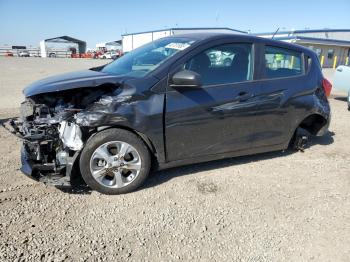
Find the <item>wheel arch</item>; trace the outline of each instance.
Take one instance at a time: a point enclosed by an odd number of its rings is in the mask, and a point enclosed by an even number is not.
[[[290,136],[289,142],[293,140],[296,133],[299,128],[301,128],[305,130],[311,134],[312,135],[318,135],[319,132],[326,126],[328,121],[327,118],[322,115],[318,113],[312,113],[301,120],[292,131],[291,138]]]
[[[122,125],[115,125],[111,126],[104,126],[98,127],[97,132],[94,132],[89,138],[89,139],[96,134],[102,131],[110,129],[122,129],[132,133],[136,135],[144,142],[148,149],[151,154],[152,158],[153,158],[156,160],[158,160],[158,153],[153,143],[148,137],[147,135],[143,134],[143,133],[129,127]]]
[[[97,128],[97,131],[90,133],[84,143],[85,144],[93,137],[100,132],[103,131],[110,129],[120,129],[125,130],[134,134],[140,138],[145,144],[150,153],[152,165],[154,164],[158,165],[158,153],[152,141],[144,134],[129,127],[121,125],[114,125],[112,126],[102,126]],[[76,179],[80,177],[81,177],[79,165],[82,150],[78,152],[76,152],[76,155],[72,161],[69,166],[69,170],[67,172],[71,178]],[[75,180],[72,182],[75,183]]]
[[[317,135],[322,128],[327,125],[327,120],[324,116],[320,114],[315,113],[306,117],[301,121],[297,127],[298,128],[302,128],[306,130],[311,134],[313,135]]]

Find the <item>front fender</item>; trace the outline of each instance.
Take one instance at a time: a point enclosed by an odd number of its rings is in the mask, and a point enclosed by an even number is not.
[[[119,96],[118,98],[110,97],[108,101],[104,98],[103,102],[99,101],[86,110],[78,113],[75,116],[76,123],[81,126],[99,131],[109,128],[121,128],[133,132],[143,139],[153,153],[154,152],[159,162],[165,162],[165,157],[163,123],[163,112],[165,95],[153,93],[141,97],[140,95],[136,97],[132,96],[125,97]]]

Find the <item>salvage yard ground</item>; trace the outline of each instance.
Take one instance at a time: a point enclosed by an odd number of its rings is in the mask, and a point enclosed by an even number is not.
[[[350,261],[350,152],[349,143],[350,115],[343,95],[337,93],[330,100],[332,111],[332,119],[329,135],[314,139],[305,153],[277,152],[217,161],[167,170],[152,174],[145,186],[136,192],[118,196],[106,196],[95,192],[62,190],[35,182],[23,176],[18,169],[20,165],[20,141],[0,127],[0,261],[28,260],[33,261],[67,260],[108,261],[126,260],[135,261],[171,261],[175,260],[236,261]],[[49,75],[97,66],[106,62],[98,60],[21,58],[0,58],[0,121],[18,115],[18,105],[23,99],[21,90],[29,83]],[[332,72],[327,70],[326,75],[331,78]]]

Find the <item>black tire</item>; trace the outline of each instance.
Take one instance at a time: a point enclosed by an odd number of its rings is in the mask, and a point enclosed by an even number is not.
[[[307,144],[310,134],[308,131],[302,128],[298,127],[294,133],[294,134],[289,143],[289,144],[288,148],[294,151],[299,151],[303,152],[307,146]]]
[[[79,163],[82,176],[87,185],[92,189],[104,194],[112,195],[128,193],[133,191],[142,185],[148,176],[150,170],[151,164],[151,157],[148,149],[144,142],[135,134],[126,130],[113,128],[113,129],[104,130],[98,133],[88,140],[81,154]],[[137,150],[140,156],[141,160],[141,169],[137,177],[129,184],[123,187],[119,188],[112,188],[102,185],[95,180],[91,173],[90,168],[90,159],[95,150],[101,145],[111,141],[120,141],[125,142],[129,144]]]

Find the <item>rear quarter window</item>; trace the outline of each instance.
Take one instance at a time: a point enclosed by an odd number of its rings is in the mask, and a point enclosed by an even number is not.
[[[273,78],[290,77],[299,75],[303,74],[302,52],[300,52],[283,48],[270,46],[265,46],[265,78]]]

